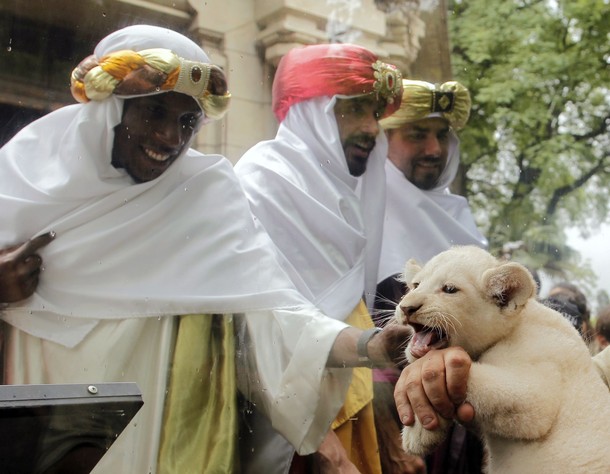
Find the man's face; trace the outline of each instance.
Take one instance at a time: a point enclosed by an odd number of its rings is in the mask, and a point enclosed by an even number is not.
[[[334,110],[342,146],[350,174],[354,176],[361,176],[366,170],[368,158],[375,145],[376,137],[379,131],[378,120],[385,110],[386,102],[382,100],[378,100],[371,95],[350,99],[337,99]]]
[[[434,188],[447,163],[449,140],[449,126],[447,120],[440,118],[427,118],[404,125],[397,129],[388,130],[388,157],[403,173],[406,178],[421,190],[428,190]]]
[[[161,94],[130,99],[125,100],[123,114],[121,123],[115,127],[115,135],[112,153],[112,165],[117,168],[123,168],[138,183],[145,182],[155,179],[163,174],[189,144],[192,137],[199,127],[202,119],[202,111],[191,97],[184,94],[170,92]]]

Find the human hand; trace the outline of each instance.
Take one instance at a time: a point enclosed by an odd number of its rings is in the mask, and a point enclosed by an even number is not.
[[[413,333],[412,329],[406,325],[390,322],[384,326],[383,330],[375,335],[369,342],[367,346],[369,357],[373,362],[375,367],[391,367],[396,366],[401,368],[406,364],[405,349]]]
[[[330,430],[324,439],[318,450],[314,455],[315,460],[318,468],[317,472],[324,474],[359,474],[360,472],[349,459],[346,451],[335,432]]]
[[[49,244],[55,237],[55,232],[48,232],[23,243],[9,247],[0,250],[0,303],[11,303],[20,301],[29,297],[33,294],[38,285],[42,259],[36,252],[43,247]]]
[[[432,430],[439,426],[439,421],[437,413],[444,418],[451,419],[455,416],[462,422],[467,423],[474,418],[474,410],[471,405],[464,403],[466,395],[468,375],[472,361],[469,356],[461,347],[451,347],[443,350],[432,350],[423,357],[410,364],[403,370],[395,387],[394,396],[400,420],[405,425],[412,425],[417,417],[425,429]]]

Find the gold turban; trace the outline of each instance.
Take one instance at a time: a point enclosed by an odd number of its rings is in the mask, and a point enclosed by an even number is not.
[[[459,130],[465,126],[470,114],[471,101],[468,89],[458,82],[452,81],[437,85],[422,81],[410,80],[403,79],[403,94],[400,108],[390,116],[379,121],[384,130],[398,128],[405,124],[424,119],[434,114],[446,119],[454,130]]]
[[[112,94],[129,97],[153,94],[163,91],[174,91],[192,96],[209,119],[220,119],[227,110],[231,96],[229,91],[222,95],[213,94],[209,89],[211,70],[217,70],[224,76],[220,67],[211,64],[187,60],[178,56],[170,50],[161,48],[154,48],[137,52],[130,50],[115,51],[99,59],[93,55],[86,58],[73,70],[71,77],[71,93],[78,102],[96,101],[103,100]]]

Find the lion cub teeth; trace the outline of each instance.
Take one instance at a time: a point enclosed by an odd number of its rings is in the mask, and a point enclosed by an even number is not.
[[[448,342],[446,338],[442,337],[437,330],[431,329],[425,329],[427,330],[422,330],[415,333],[409,345],[409,349],[412,356],[419,359],[432,349],[437,349],[446,347]]]

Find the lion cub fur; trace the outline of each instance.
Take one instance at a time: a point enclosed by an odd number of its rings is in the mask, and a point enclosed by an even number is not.
[[[488,455],[488,471],[492,473],[610,473],[610,454],[607,445],[610,440],[610,392],[598,374],[586,345],[579,334],[562,315],[536,301],[536,284],[525,266],[512,262],[502,262],[477,247],[465,246],[452,248],[435,256],[422,268],[413,260],[407,262],[403,277],[410,288],[397,307],[396,316],[402,323],[439,327],[446,332],[449,346],[462,346],[473,360],[467,387],[467,401],[475,408],[475,427],[484,441]],[[423,455],[432,451],[445,437],[451,421],[441,419],[441,427],[433,431],[425,430],[418,421],[412,426],[403,428],[403,448],[412,454]],[[409,360],[414,361],[409,346],[405,352]]]

